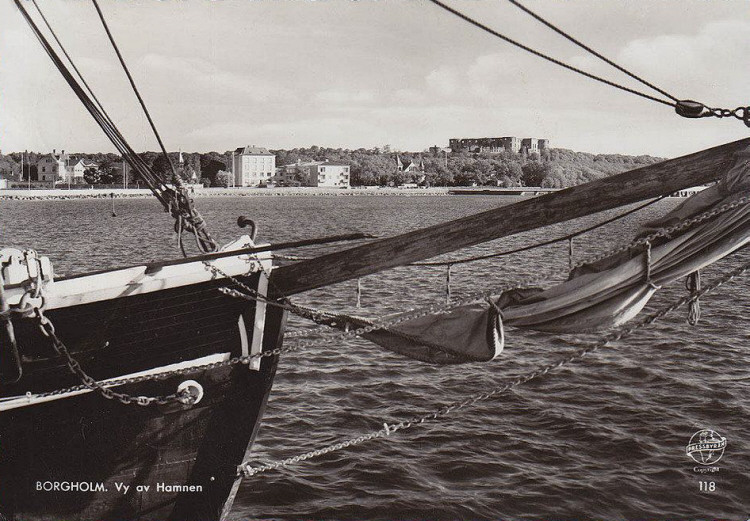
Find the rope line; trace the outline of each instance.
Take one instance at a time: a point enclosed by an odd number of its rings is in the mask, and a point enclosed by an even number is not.
[[[90,86],[65,48],[54,30],[44,14],[41,10],[36,0],[32,0],[32,3],[43,21],[66,58],[78,76],[82,84],[86,87],[88,94],[96,104],[98,108],[103,114],[110,125],[114,126],[113,122]]]
[[[571,42],[595,56],[611,66],[617,69],[646,86],[656,91],[677,103],[679,99],[628,70],[606,57],[589,46],[583,43],[566,32],[531,10],[516,0],[507,0],[512,4],[546,26],[559,34]]]
[[[41,45],[63,77],[87,110],[110,140],[141,177],[164,207],[168,209],[169,203],[168,195],[171,190],[156,176],[150,170],[143,160],[131,148],[107,115],[101,111],[97,107],[70,72],[44,36],[23,5],[20,0],[14,0],[22,15]]]
[[[418,262],[409,264],[409,266],[444,266],[467,263],[514,254],[572,239],[623,218],[654,204],[668,196],[661,196],[657,198],[632,209],[583,229],[571,233],[567,235],[541,242],[535,243],[531,245],[494,253],[446,261]]]
[[[67,83],[96,122],[125,159],[146,184],[162,205],[177,221],[178,243],[181,247],[180,232],[185,229],[194,234],[198,248],[204,253],[217,250],[218,246],[207,231],[204,220],[195,208],[177,176],[174,181],[177,191],[170,188],[130,146],[96,97],[36,2],[34,4],[42,19],[81,81],[74,77],[27,11],[20,0],[13,0],[37,39]],[[90,94],[83,89],[81,83],[86,86]],[[107,27],[105,27],[111,40],[112,36]],[[164,152],[160,137],[156,135]],[[120,49],[116,49],[121,60]],[[126,71],[131,81],[132,77]]]
[[[554,64],[599,82],[621,90],[661,104],[673,107],[676,106],[674,102],[664,100],[637,90],[622,85],[585,71],[574,66],[570,65],[550,56],[525,45],[500,33],[478,21],[455,9],[445,4],[439,0],[427,0],[457,17],[494,36],[512,45]]]
[[[137,98],[156,138],[164,156],[167,160],[175,180],[175,186],[181,186],[182,182],[178,175],[171,159],[168,155],[165,146],[141,95],[118,47],[113,37],[109,27],[99,6],[97,0],[91,0],[94,6],[109,39],[122,67]]]

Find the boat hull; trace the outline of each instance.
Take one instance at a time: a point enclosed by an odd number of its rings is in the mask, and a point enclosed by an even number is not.
[[[177,402],[145,407],[106,399],[96,392],[70,392],[44,402],[37,399],[42,392],[65,388],[80,383],[54,351],[33,317],[14,321],[20,351],[24,358],[24,375],[19,383],[0,386],[2,397],[23,395],[27,389],[33,391],[35,403],[0,412],[0,513],[9,520],[139,520],[214,521],[229,513],[236,488],[236,468],[249,450],[258,429],[275,374],[277,357],[263,357],[258,365],[230,364],[201,368],[201,361],[227,360],[247,353],[262,327],[262,350],[271,350],[281,345],[285,315],[278,307],[265,310],[260,321],[253,303],[223,295],[217,288],[233,285],[225,279],[48,311],[59,335],[84,369],[98,381],[180,367],[180,375],[111,387],[118,392],[134,395],[161,396],[175,393],[179,384],[190,379],[200,384],[204,393],[200,402],[190,407]],[[262,274],[256,273],[241,278],[244,284],[257,289]]]

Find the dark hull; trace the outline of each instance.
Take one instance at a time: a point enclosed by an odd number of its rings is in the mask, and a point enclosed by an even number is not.
[[[173,394],[180,382],[191,379],[201,383],[205,393],[201,403],[191,407],[178,404],[145,407],[108,400],[93,392],[5,411],[0,416],[0,512],[10,520],[217,520],[232,505],[237,465],[242,461],[257,432],[276,369],[277,357],[266,357],[257,371],[241,365],[195,371],[169,379],[118,386],[116,391],[150,396]],[[59,334],[86,371],[99,380],[220,353],[239,356],[243,347],[237,321],[242,314],[248,339],[252,339],[255,305],[220,294],[217,289],[224,281],[215,281],[47,312]],[[59,389],[80,383],[53,352],[31,318],[15,322],[19,348],[24,357],[24,377],[18,384],[2,387],[2,396]],[[266,315],[263,350],[273,349],[282,343],[284,315],[272,307]],[[258,274],[243,279],[255,288]]]

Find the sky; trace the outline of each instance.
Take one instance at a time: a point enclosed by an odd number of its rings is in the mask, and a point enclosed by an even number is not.
[[[396,150],[419,151],[433,145],[447,146],[449,138],[510,136],[548,138],[551,146],[595,153],[648,154],[670,158],[748,136],[749,130],[738,119],[683,119],[670,108],[609,87],[545,62],[475,28],[424,0],[100,0],[100,5],[169,150],[223,151],[250,144],[276,149],[316,145],[338,148],[389,146]],[[696,99],[710,106],[731,108],[750,104],[750,1],[738,0],[523,0],[525,5],[625,67],[681,99]],[[49,60],[11,0],[0,1],[0,149],[4,153],[23,150],[115,151]],[[89,0],[37,0],[92,88],[135,150],[154,150],[158,148]],[[504,0],[446,0],[451,6],[528,45],[591,72],[639,89],[647,89],[573,45]],[[29,0],[22,0],[32,15],[36,14]]]

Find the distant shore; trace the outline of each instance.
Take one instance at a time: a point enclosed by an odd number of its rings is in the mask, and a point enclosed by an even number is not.
[[[212,188],[197,188],[191,193],[195,197],[221,197],[294,196],[439,196],[448,194],[449,187],[414,188],[374,187],[360,187],[345,189],[306,187],[257,188],[252,187],[232,188]],[[145,198],[153,196],[148,189],[114,189],[83,188],[79,189],[34,189],[30,190],[16,189],[0,189],[0,200],[57,200],[107,198]]]

